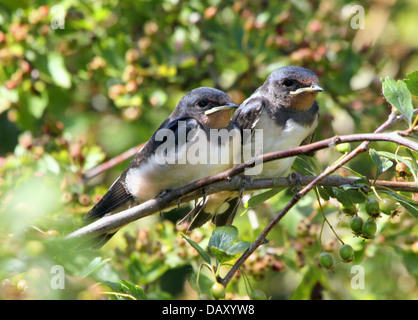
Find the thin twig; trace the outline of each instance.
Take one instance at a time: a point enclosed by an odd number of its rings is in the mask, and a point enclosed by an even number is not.
[[[140,144],[140,145],[133,147],[119,155],[87,171],[83,176],[83,180],[86,181],[109,169],[126,160],[132,157],[142,149],[145,144],[145,143]]]

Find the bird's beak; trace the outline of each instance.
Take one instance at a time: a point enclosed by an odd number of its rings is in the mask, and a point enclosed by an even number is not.
[[[314,84],[309,87],[300,88],[294,91],[291,91],[290,94],[293,95],[297,95],[301,93],[307,92],[308,93],[315,93],[325,91],[318,85]]]
[[[235,109],[239,107],[240,106],[231,102],[229,102],[224,105],[212,108],[206,111],[205,110],[205,115],[209,115],[219,111],[223,111]]]

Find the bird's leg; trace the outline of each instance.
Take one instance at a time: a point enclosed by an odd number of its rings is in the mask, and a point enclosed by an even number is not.
[[[195,199],[195,207],[188,213],[187,213],[185,217],[180,220],[177,224],[178,225],[180,225],[188,221],[190,222],[203,208],[206,202],[207,198],[206,190],[204,187],[202,190],[203,196],[202,200],[200,200],[197,204]]]

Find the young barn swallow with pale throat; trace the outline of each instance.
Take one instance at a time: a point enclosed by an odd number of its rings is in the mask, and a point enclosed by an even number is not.
[[[239,106],[232,102],[230,96],[219,90],[206,87],[202,87],[193,90],[183,96],[172,113],[161,125],[113,184],[100,201],[85,215],[84,220],[90,222],[101,217],[118,212],[133,204],[139,204],[155,197],[165,191],[181,187],[199,179],[227,170],[230,166],[231,159],[223,163],[213,162],[191,164],[188,160],[190,148],[195,144],[203,143],[199,139],[209,139],[211,129],[219,129],[228,127],[233,111]],[[206,149],[216,149],[223,148],[218,139],[203,144]],[[104,235],[95,241],[100,241],[100,246],[109,240],[114,233]],[[167,133],[172,133],[172,145],[168,145],[169,139]],[[161,148],[165,142],[168,148]],[[187,141],[182,141],[182,137],[187,137]],[[177,161],[162,161],[169,159]]]
[[[271,73],[262,86],[257,89],[248,99],[244,101],[235,113],[231,121],[243,132],[245,128],[251,130],[250,139],[242,139],[243,145],[250,142],[258,150],[253,132],[257,129],[263,129],[262,149],[264,153],[290,149],[312,141],[314,132],[318,123],[319,109],[318,104],[315,100],[318,93],[324,91],[319,85],[318,77],[313,72],[304,68],[293,66],[286,66],[278,69]],[[240,201],[239,193],[223,192],[206,197],[206,203],[201,205],[198,212],[194,212],[194,216],[190,218],[189,230],[199,227],[211,219],[214,224],[218,226],[232,223]],[[273,178],[287,175],[296,157],[290,157],[266,163],[261,163],[259,173],[252,178]]]

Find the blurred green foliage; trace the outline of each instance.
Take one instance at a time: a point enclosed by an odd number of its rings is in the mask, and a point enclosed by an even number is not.
[[[81,218],[106,190],[126,165],[126,161],[89,181],[83,181],[83,175],[101,162],[145,141],[169,114],[184,93],[199,86],[211,86],[227,91],[235,103],[240,103],[254,91],[275,68],[291,64],[307,67],[316,72],[325,91],[319,98],[321,117],[316,140],[338,134],[374,131],[388,116],[391,108],[383,98],[381,78],[403,79],[411,72],[418,69],[417,2],[384,0],[365,4],[365,29],[352,29],[353,3],[349,1],[272,1],[166,0],[150,1],[4,0],[0,5],[0,281],[0,298],[5,299],[181,299],[196,298],[196,272],[202,260],[180,235],[184,232],[174,221],[185,211],[153,217],[128,226],[100,251],[74,253],[56,240],[82,225]],[[322,219],[314,193],[301,200],[268,237],[271,242],[258,250],[245,264],[242,273],[248,274],[253,288],[262,290],[273,299],[303,299],[316,298],[345,299],[417,299],[418,232],[414,218],[403,208],[393,217],[379,218],[377,238],[367,240],[352,235],[347,218],[332,199],[323,203],[325,214],[340,236],[355,249],[355,260],[350,264],[339,263],[332,273],[318,267],[318,258],[321,248],[317,238]],[[247,216],[255,217],[250,211],[236,219],[240,239],[252,242],[270,219],[290,198],[292,193],[288,190],[255,208],[257,223],[249,223]],[[377,170],[372,158],[365,154],[350,162],[350,168],[369,178],[374,178]],[[239,273],[227,289],[227,298],[242,298],[249,295],[248,283]],[[54,289],[51,283],[53,265],[63,265],[65,270],[65,289]],[[209,225],[187,236],[206,249],[213,228]],[[351,285],[353,264],[363,266],[365,273],[365,289],[356,289]],[[330,149],[317,154],[318,166],[323,168],[339,157],[338,151]],[[337,250],[335,236],[325,228],[321,244],[331,252]],[[376,143],[373,147],[392,161],[396,145]],[[397,173],[392,166],[381,173],[380,179],[391,180]],[[200,286],[210,287],[212,279],[202,271]],[[344,169],[338,174],[350,176],[351,171]],[[399,157],[412,156],[401,149]],[[367,217],[362,206],[361,215]]]

